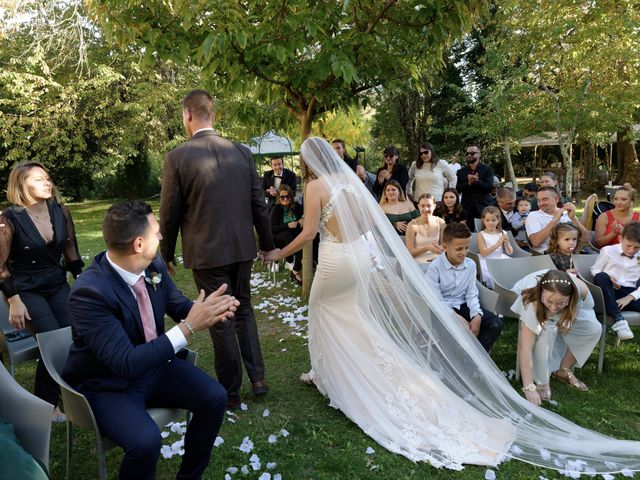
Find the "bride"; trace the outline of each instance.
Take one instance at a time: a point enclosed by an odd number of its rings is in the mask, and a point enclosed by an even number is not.
[[[461,324],[450,309],[427,284],[423,274],[362,182],[335,153],[330,144],[320,138],[308,138],[301,147],[301,168],[307,182],[304,228],[302,233],[282,250],[271,251],[264,260],[275,261],[293,254],[320,233],[319,263],[312,286],[309,304],[309,346],[312,368],[310,375],[317,388],[329,398],[331,406],[340,410],[379,444],[414,461],[425,461],[436,467],[462,469],[462,464],[495,465],[510,457],[560,471],[590,474],[640,470],[640,443],[616,440],[578,426],[553,413],[533,405],[520,396],[507,381],[467,327]]]

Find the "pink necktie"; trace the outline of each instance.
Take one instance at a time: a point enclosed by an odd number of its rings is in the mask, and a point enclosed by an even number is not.
[[[157,338],[157,335],[152,307],[145,283],[145,279],[142,275],[133,286],[142,322],[145,338],[147,342]]]

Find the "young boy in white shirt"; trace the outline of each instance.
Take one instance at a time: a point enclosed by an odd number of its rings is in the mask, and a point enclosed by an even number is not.
[[[621,311],[622,310],[640,311],[640,222],[629,222],[622,231],[620,244],[606,246],[601,249],[598,257],[591,270],[595,284],[602,289],[607,313],[613,316],[614,320],[612,327],[620,340],[627,340],[635,337]]]

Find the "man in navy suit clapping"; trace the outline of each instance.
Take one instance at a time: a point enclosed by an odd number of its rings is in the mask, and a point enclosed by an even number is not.
[[[76,281],[70,293],[69,306],[73,342],[62,377],[88,398],[101,433],[121,446],[126,451],[120,470],[120,479],[154,479],[161,445],[160,431],[145,409],[153,407],[184,408],[194,413],[185,435],[185,451],[177,479],[200,479],[208,464],[213,444],[223,419],[227,398],[225,389],[216,381],[199,369],[176,355],[195,333],[233,316],[238,303],[233,297],[224,294],[226,284],[205,298],[203,290],[194,303],[186,298],[174,285],[157,250],[161,238],[158,222],[147,204],[138,200],[114,205],[107,211],[103,225],[103,235],[108,250],[97,255],[92,264]],[[165,312],[178,324],[165,332],[164,325]]]

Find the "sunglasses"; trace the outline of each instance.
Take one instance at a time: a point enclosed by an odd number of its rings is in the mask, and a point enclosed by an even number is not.
[[[383,157],[386,158],[392,158],[396,155],[392,154],[384,154]]]
[[[465,155],[468,156],[472,156],[479,155],[480,152],[472,152],[469,151],[465,152]]]
[[[280,196],[278,197],[282,200],[289,200],[291,197],[289,195],[285,195],[284,196]]]
[[[430,153],[430,151],[420,151],[419,153],[420,155],[424,155]]]

